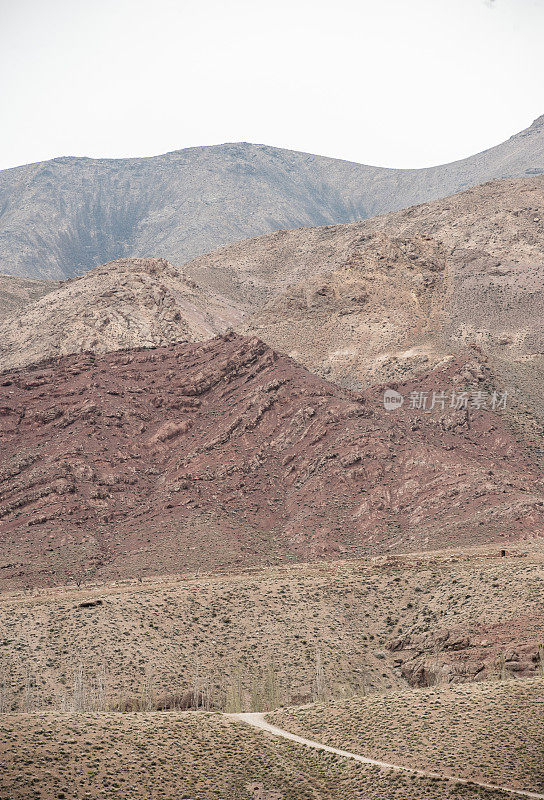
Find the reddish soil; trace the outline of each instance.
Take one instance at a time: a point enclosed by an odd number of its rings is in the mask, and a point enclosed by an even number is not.
[[[232,334],[203,343],[67,357],[20,371],[3,373],[0,382],[0,577],[2,586],[63,583],[72,578],[129,576],[330,557],[468,545],[528,538],[544,534],[544,485],[540,474],[496,412],[485,411],[415,410],[384,411],[379,388],[359,395],[326,382],[257,340]],[[489,377],[472,352],[400,388],[404,392],[485,386]]]

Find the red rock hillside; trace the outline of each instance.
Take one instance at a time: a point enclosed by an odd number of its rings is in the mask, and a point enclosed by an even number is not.
[[[256,339],[228,335],[203,343],[116,352],[103,355],[83,354],[0,376],[0,581],[5,586],[63,583],[69,580],[194,570],[444,547],[528,538],[544,533],[544,486],[538,471],[503,424],[500,414],[489,411],[412,410],[406,406],[390,413],[383,408],[381,389],[357,396],[310,373]],[[469,354],[401,389],[405,391],[486,384],[486,369]]]

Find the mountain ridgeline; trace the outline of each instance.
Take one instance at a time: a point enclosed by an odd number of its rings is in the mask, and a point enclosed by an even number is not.
[[[96,266],[121,257],[163,257],[177,265],[226,244],[281,229],[355,221],[436,199],[490,180],[506,177],[523,177],[544,173],[544,116],[503,144],[458,162],[426,169],[400,170],[374,167],[256,144],[240,143],[186,149],[154,157],[115,160],[65,157],[0,171],[0,273],[43,279],[62,279],[79,275]]]

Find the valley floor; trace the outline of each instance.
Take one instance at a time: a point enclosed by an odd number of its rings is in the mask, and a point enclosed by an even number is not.
[[[270,800],[445,800],[507,799],[511,794],[379,768],[289,742],[256,730],[243,723],[212,714],[143,713],[139,714],[54,714],[8,715],[0,718],[0,756],[3,768],[0,772],[0,797],[11,800],[72,800],[108,798],[119,800]]]
[[[544,792],[544,708],[543,605],[544,557],[539,548],[528,546],[501,557],[493,548],[266,568],[235,573],[170,577],[1,593],[0,598],[0,799],[5,800],[160,800],[433,800],[513,797],[511,793],[382,768],[271,736],[223,713],[268,712],[271,723],[324,744],[390,764],[522,790]],[[190,705],[204,706],[207,710],[181,712]]]

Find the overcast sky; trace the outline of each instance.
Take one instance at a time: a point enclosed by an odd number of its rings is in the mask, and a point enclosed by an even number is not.
[[[292,0],[222,0],[0,0],[0,168],[66,155],[121,157],[152,155],[185,147],[234,141],[257,142],[383,166],[418,167],[456,160],[503,141],[544,113],[544,0]]]

